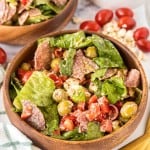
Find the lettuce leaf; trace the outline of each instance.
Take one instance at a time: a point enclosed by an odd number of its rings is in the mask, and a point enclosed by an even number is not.
[[[125,98],[127,95],[127,90],[123,80],[121,77],[119,77],[115,76],[111,78],[104,81],[102,85],[101,92],[102,95],[106,95],[107,96],[110,103],[114,104],[118,101]]]
[[[77,103],[81,102],[85,102],[86,98],[85,93],[85,91],[83,87],[79,85],[76,85],[74,89],[72,89],[73,91],[71,95],[70,96],[73,102]]]
[[[94,60],[100,67],[101,68],[110,68],[114,67],[123,68],[125,67],[124,63],[117,49],[116,48],[111,42],[96,35],[92,35],[93,41],[94,46],[97,47],[99,57],[94,58]]]
[[[29,79],[25,84],[23,87],[17,95],[13,102],[13,104],[16,108],[16,109],[21,111],[22,110],[22,106],[21,101],[24,100],[29,100],[31,101],[38,106],[42,107],[46,107],[50,105],[53,101],[52,98],[52,94],[55,88],[55,86],[54,81],[49,78],[45,73],[37,71],[34,71],[30,78]]]
[[[59,117],[57,109],[57,105],[58,104],[54,103],[52,104],[48,107],[42,107],[41,110],[43,114],[46,121],[46,127],[44,131],[43,130],[43,134],[48,135],[52,135],[53,133],[53,131],[57,130],[59,127]]]
[[[107,70],[108,69],[100,69],[98,70],[97,70],[93,73],[91,75],[91,81],[93,81],[97,78],[100,78],[104,76]]]
[[[76,49],[86,47],[92,45],[92,38],[91,36],[87,37],[86,36],[84,32],[82,31],[80,31],[75,33],[69,34],[65,34],[61,36],[55,37],[51,37],[50,40],[50,46],[53,47],[60,47],[68,49],[70,48],[74,48]]]
[[[86,140],[90,140],[98,138],[103,136],[103,134],[100,130],[100,125],[98,123],[94,122],[89,122],[88,124],[87,133],[85,137],[86,137]]]
[[[74,57],[76,53],[76,50],[74,49],[70,49],[69,48],[67,57],[63,60],[61,60],[60,65],[60,71],[62,75],[67,75],[68,76],[72,74],[72,69],[73,65]]]

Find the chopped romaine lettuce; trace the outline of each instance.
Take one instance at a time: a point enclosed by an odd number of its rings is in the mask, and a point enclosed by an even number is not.
[[[72,71],[73,64],[75,53],[76,55],[76,50],[74,49],[70,49],[66,52],[68,52],[67,55],[67,57],[63,60],[60,62],[60,71],[62,75],[67,75],[67,76],[71,75]]]
[[[78,49],[79,48],[86,47],[92,44],[92,38],[90,37],[86,37],[85,33],[82,31],[80,31],[75,33],[69,34],[65,34],[61,36],[55,37],[51,37],[50,39],[50,43],[51,47],[57,47],[68,48],[66,49],[70,48],[74,48]]]
[[[108,69],[101,69],[97,70],[93,73],[91,75],[91,81],[94,81],[97,77],[98,79],[104,76],[107,70]]]
[[[76,85],[72,90],[71,94],[70,92],[71,99],[72,97],[73,102],[77,103],[81,102],[85,102],[86,98],[85,93],[85,91],[83,87],[79,85]]]
[[[47,15],[49,16],[39,15],[37,16],[28,17],[28,18],[26,22],[26,24],[33,24],[38,23],[42,21],[46,20],[54,16]]]
[[[16,77],[14,73],[11,77],[11,81],[9,93],[10,95],[10,97],[12,100],[15,99],[15,98],[22,88],[22,86],[19,79],[17,78]]]
[[[49,106],[52,102],[52,94],[55,88],[55,86],[54,81],[49,78],[45,73],[37,71],[34,71],[31,76],[20,91],[17,95],[13,102],[13,104],[16,108],[19,112],[19,110],[21,111],[22,110],[22,106],[21,101],[24,100],[29,100],[31,101],[38,106],[45,107]]]
[[[98,123],[94,122],[89,122],[88,124],[87,133],[85,137],[86,137],[86,140],[90,140],[102,137],[103,135],[103,134],[100,130],[100,125]]]
[[[52,104],[48,107],[42,107],[40,108],[43,114],[46,121],[46,127],[44,131],[43,130],[43,134],[48,135],[52,135],[53,133],[53,131],[57,130],[59,127],[59,117],[57,109],[57,104],[54,103]]]
[[[94,60],[100,67],[101,68],[108,68],[113,67],[124,68],[125,66],[123,61],[118,51],[115,47],[111,42],[96,35],[92,35],[93,39],[93,43],[97,48],[99,56],[100,57],[94,58]]]
[[[102,95],[106,95],[107,96],[110,103],[114,104],[118,101],[124,99],[127,95],[127,90],[123,80],[121,77],[119,77],[115,76],[111,78],[104,81],[102,85],[101,92]]]

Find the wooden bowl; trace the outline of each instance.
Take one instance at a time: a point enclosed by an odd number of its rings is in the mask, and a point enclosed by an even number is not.
[[[93,140],[87,141],[68,141],[57,139],[52,138],[44,135],[40,133],[25,122],[25,121],[21,120],[20,116],[17,113],[13,112],[13,107],[9,94],[9,87],[10,77],[14,71],[18,68],[18,66],[30,56],[32,57],[36,47],[36,42],[33,42],[24,47],[15,57],[12,61],[7,69],[5,79],[3,85],[4,104],[8,115],[10,120],[12,123],[14,125],[32,140],[34,144],[38,146],[43,149],[60,150],[84,150],[82,149],[91,150],[98,150],[100,149],[105,150],[114,148],[116,146],[122,142],[130,135],[131,135],[136,128],[140,122],[144,114],[147,102],[148,92],[148,87],[146,77],[143,69],[142,66],[134,54],[126,47],[117,41],[111,38],[100,33],[98,35],[111,41],[115,44],[119,51],[126,64],[129,68],[135,68],[139,70],[141,75],[140,87],[143,90],[142,97],[141,101],[139,105],[137,114],[133,117],[124,125],[121,128],[114,132],[101,138]],[[60,35],[66,33],[72,33],[77,31],[60,31],[62,32],[58,32],[49,34],[49,36],[53,36]],[[91,34],[90,32],[86,32],[86,33]]]
[[[40,23],[30,25],[18,26],[12,26],[0,25],[0,42],[10,44],[18,45],[22,45],[26,44],[26,43],[36,39],[38,37],[45,34],[58,30],[62,29],[71,19],[76,9],[78,0],[69,0],[64,9],[57,15],[53,18]]]

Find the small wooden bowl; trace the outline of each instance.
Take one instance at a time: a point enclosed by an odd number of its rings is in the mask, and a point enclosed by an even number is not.
[[[10,44],[19,45],[23,45],[30,41],[34,40],[40,36],[54,31],[62,29],[71,19],[76,9],[78,0],[69,0],[64,9],[57,15],[53,18],[40,23],[30,25],[18,26],[12,26],[0,25],[0,42]]]
[[[34,144],[38,146],[43,149],[60,150],[84,150],[82,149],[91,150],[98,150],[100,149],[105,150],[109,150],[113,148],[122,142],[130,135],[131,135],[136,128],[140,122],[144,114],[147,102],[148,92],[148,87],[146,77],[143,69],[142,66],[134,54],[126,47],[117,41],[110,37],[104,35],[100,33],[98,35],[111,41],[115,44],[124,60],[124,61],[129,68],[135,68],[139,70],[141,74],[141,77],[140,86],[143,91],[141,102],[140,102],[137,114],[129,120],[126,124],[116,131],[110,134],[98,139],[87,141],[68,141],[57,139],[52,138],[44,135],[39,132],[26,123],[25,121],[21,120],[20,116],[17,113],[13,112],[13,107],[9,94],[9,86],[10,78],[13,72],[17,69],[19,65],[29,57],[33,57],[36,47],[36,42],[33,42],[29,44],[20,51],[15,57],[12,61],[7,69],[5,79],[3,85],[4,104],[8,115],[10,120],[12,123],[14,125],[32,140]],[[47,36],[55,36],[67,33],[72,33],[77,31],[62,31],[60,32],[52,33]],[[87,34],[91,34],[91,32],[86,32]]]

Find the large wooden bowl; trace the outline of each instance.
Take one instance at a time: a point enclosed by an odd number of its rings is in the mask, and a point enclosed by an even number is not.
[[[36,39],[38,37],[45,34],[58,30],[62,29],[71,19],[76,9],[78,0],[69,0],[64,9],[57,15],[53,18],[43,22],[35,24],[30,25],[18,26],[12,26],[0,25],[0,42],[10,44],[19,45],[17,44],[22,45],[26,44],[26,43]]]
[[[140,86],[143,91],[141,102],[140,102],[137,114],[129,120],[126,124],[116,131],[110,134],[98,139],[87,141],[66,141],[49,137],[42,134],[37,131],[20,118],[20,117],[17,113],[13,112],[13,107],[9,94],[9,87],[10,77],[12,74],[18,67],[22,62],[26,60],[29,56],[32,57],[34,52],[36,48],[36,42],[33,42],[29,44],[20,51],[15,57],[12,61],[7,69],[5,79],[3,85],[4,104],[8,115],[10,120],[12,123],[14,125],[32,140],[34,144],[38,146],[43,149],[58,150],[101,150],[109,150],[113,148],[122,142],[130,135],[131,135],[136,128],[140,122],[143,116],[146,106],[147,103],[148,89],[146,77],[143,69],[142,66],[134,54],[126,47],[117,41],[111,38],[112,37],[105,36],[102,34],[98,34],[98,35],[111,41],[115,44],[124,60],[124,61],[129,68],[135,68],[139,70],[141,74],[141,79]],[[70,33],[75,32],[77,31],[60,31],[62,32],[58,32],[51,34],[49,34],[49,36],[53,36],[60,35],[66,33]],[[90,31],[86,33],[90,34]]]

